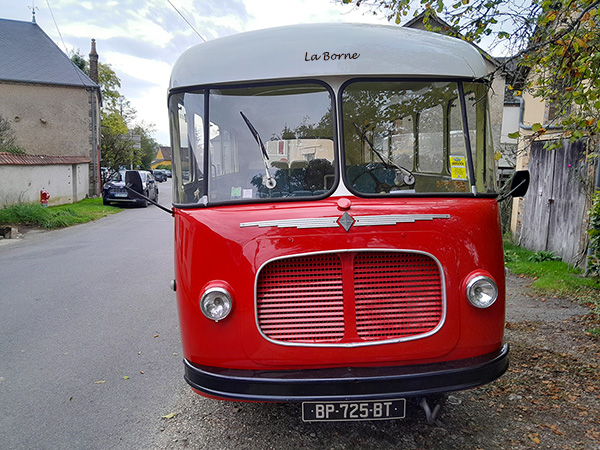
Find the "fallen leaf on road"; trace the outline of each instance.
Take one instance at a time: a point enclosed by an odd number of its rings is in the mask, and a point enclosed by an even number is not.
[[[94,384],[102,384],[106,382],[105,380],[102,380],[94,382]]]
[[[169,420],[173,418],[175,415],[175,413],[170,413],[161,417],[168,420]]]
[[[533,433],[528,435],[530,437],[534,443],[539,444],[540,444],[539,434],[537,433]]]
[[[127,376],[123,376],[123,379],[127,380],[130,378]]]

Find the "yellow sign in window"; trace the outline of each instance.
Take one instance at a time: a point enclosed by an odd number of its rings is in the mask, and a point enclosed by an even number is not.
[[[467,180],[466,158],[463,156],[450,156],[450,161],[451,175],[452,179],[457,180]]]

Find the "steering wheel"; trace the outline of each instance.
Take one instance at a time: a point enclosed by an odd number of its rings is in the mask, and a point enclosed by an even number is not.
[[[373,167],[370,164],[366,166],[365,170],[356,176],[351,182],[353,187],[356,188],[356,181],[365,174],[369,175],[375,183],[375,193],[382,193],[380,192],[388,193],[396,188],[400,188],[404,186],[408,187],[415,184],[415,180],[414,175],[408,170],[402,167],[394,166],[392,167],[395,172],[394,184],[390,184],[382,181],[375,175],[374,171],[382,168],[381,166]],[[399,172],[404,172],[404,176],[400,179],[399,176]]]
[[[377,178],[373,172],[374,169],[367,168],[366,170],[355,177],[351,182],[353,187],[356,188],[356,181],[364,175],[368,175],[372,178],[375,183],[375,188],[374,193],[380,193],[382,192],[389,193],[392,187],[387,183],[383,183]]]

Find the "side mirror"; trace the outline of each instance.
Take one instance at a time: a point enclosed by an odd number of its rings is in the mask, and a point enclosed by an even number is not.
[[[528,170],[522,170],[520,171],[516,171],[511,181],[509,195],[513,197],[523,197],[526,193],[528,189],[530,181],[530,174]]]
[[[508,193],[507,193],[500,198],[499,201],[503,201],[510,197],[523,197],[526,193],[528,189],[530,181],[530,174],[528,170],[522,170],[520,171],[516,171],[511,181]]]
[[[140,174],[135,171],[127,171],[125,174],[125,181],[126,185],[131,187],[135,192],[141,193],[143,190],[142,182],[141,179]]]

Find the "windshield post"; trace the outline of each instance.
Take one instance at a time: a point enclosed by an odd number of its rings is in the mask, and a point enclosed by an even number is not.
[[[475,178],[475,174],[469,131],[466,104],[463,85],[461,81],[457,82],[460,102],[463,127],[463,131],[464,137],[467,156],[467,161],[469,176],[471,183],[471,190],[474,196],[477,194],[476,182]]]
[[[209,182],[210,174],[210,169],[209,158],[208,156],[210,152],[210,120],[204,120],[202,124],[203,130],[203,145],[205,153],[202,163],[204,173],[202,181],[202,188],[204,193],[203,198],[203,203],[205,207],[208,203]],[[205,117],[209,117],[210,105],[209,96],[210,90],[205,90],[203,101],[204,110],[206,115]]]

